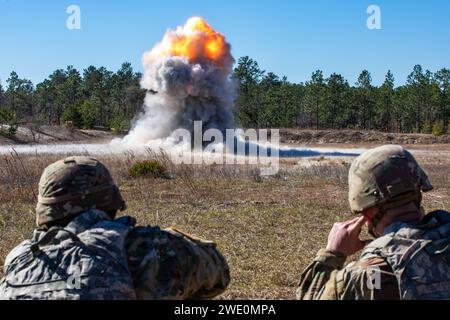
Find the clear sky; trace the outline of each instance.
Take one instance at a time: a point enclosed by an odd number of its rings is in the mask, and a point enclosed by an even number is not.
[[[11,70],[15,70],[19,75],[38,83],[56,69],[72,65],[81,70],[89,65],[104,66],[114,71],[125,61],[131,62],[135,69],[141,70],[141,55],[159,41],[167,28],[173,28],[184,23],[190,16],[202,16],[217,30],[225,35],[232,45],[235,58],[248,55],[256,60],[264,70],[287,76],[293,82],[307,81],[314,70],[321,69],[328,75],[333,72],[340,73],[353,84],[361,70],[365,68],[371,72],[375,84],[381,83],[387,70],[392,69],[398,85],[403,83],[415,64],[419,64],[433,71],[450,66],[450,1],[444,0],[411,1],[401,0],[229,0],[214,0],[128,0],[44,0],[40,1],[18,0],[0,0],[0,78],[3,85]],[[365,12],[370,4],[377,4],[381,9],[381,30],[369,30],[365,24],[369,15]],[[72,4],[78,5],[81,10],[81,30],[66,29],[67,7]]]

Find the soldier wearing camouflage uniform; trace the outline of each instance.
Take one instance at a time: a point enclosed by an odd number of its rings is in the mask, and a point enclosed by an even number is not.
[[[366,300],[429,299],[450,299],[450,212],[436,211],[426,215],[421,205],[422,193],[433,189],[427,176],[410,153],[401,147],[392,145],[373,149],[363,154],[354,161],[350,169],[349,178],[349,199],[352,212],[360,216],[350,221],[335,224],[329,235],[327,248],[319,251],[314,261],[302,274],[297,295],[299,299],[344,300],[362,299]],[[366,223],[370,232],[376,239],[368,244],[360,239],[361,228]],[[345,259],[362,249],[360,258],[344,267]]]
[[[85,157],[72,157],[54,163],[45,169],[39,185],[39,197],[36,211],[38,228],[31,239],[19,244],[6,258],[4,270],[5,276],[0,282],[0,299],[204,299],[211,298],[223,292],[229,284],[229,269],[225,260],[212,242],[202,240],[172,228],[163,230],[158,227],[135,227],[135,218],[127,217],[115,219],[117,212],[126,209],[125,203],[108,170],[97,160]]]

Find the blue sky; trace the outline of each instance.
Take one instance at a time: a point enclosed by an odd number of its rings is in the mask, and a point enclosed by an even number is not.
[[[215,29],[224,34],[232,45],[235,58],[248,55],[256,60],[264,70],[287,76],[293,82],[307,81],[314,70],[321,69],[328,75],[333,72],[340,73],[353,84],[361,70],[365,68],[371,72],[375,84],[381,83],[387,70],[392,69],[398,85],[403,83],[415,64],[419,64],[433,71],[450,66],[450,1],[442,0],[415,1],[397,0],[278,0],[171,0],[162,1],[150,0],[109,1],[105,0],[49,0],[45,1],[9,0],[0,0],[0,78],[3,85],[11,70],[17,71],[19,75],[38,83],[56,69],[72,65],[81,70],[89,65],[104,66],[112,70],[119,68],[122,62],[130,61],[135,69],[141,70],[141,55],[159,41],[167,28],[173,28],[184,23],[190,16],[203,16]],[[367,7],[373,3],[381,7],[382,30],[370,30],[366,27]],[[67,7],[73,3],[81,8],[81,30],[70,30],[66,29]]]

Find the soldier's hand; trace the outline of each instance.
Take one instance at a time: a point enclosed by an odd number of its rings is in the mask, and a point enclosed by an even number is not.
[[[327,249],[333,251],[338,252],[345,256],[349,256],[359,251],[364,248],[366,242],[360,239],[360,234],[363,226],[366,221],[366,217],[362,216],[349,221],[339,223],[335,223],[329,235],[328,240]]]

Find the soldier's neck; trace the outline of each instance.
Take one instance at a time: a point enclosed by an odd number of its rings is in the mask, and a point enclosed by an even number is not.
[[[425,215],[423,208],[418,208],[415,203],[412,202],[406,205],[392,209],[387,210],[384,219],[387,219],[385,225],[388,226],[394,223],[399,222],[411,224],[420,224],[423,219]]]

